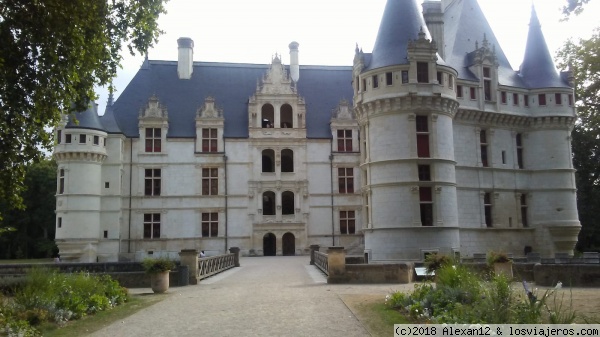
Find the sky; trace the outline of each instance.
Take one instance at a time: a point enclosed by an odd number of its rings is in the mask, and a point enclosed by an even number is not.
[[[177,38],[190,36],[194,41],[194,61],[269,64],[276,53],[281,54],[284,64],[289,64],[289,43],[296,40],[299,44],[299,61],[301,65],[352,65],[356,43],[365,52],[371,52],[375,41],[386,0],[251,0],[171,0],[166,4],[167,14],[160,17],[158,26],[166,33],[160,36],[159,41],[148,53],[150,60],[177,60]],[[595,27],[600,26],[597,15],[600,11],[600,1],[591,1],[581,15],[566,22],[560,22],[562,14],[560,9],[568,0],[478,0],[502,48],[514,69],[518,69],[524,54],[532,3],[535,7],[549,48],[552,55],[570,38],[589,37]],[[115,100],[139,69],[145,57],[141,55],[132,56],[124,50],[122,67],[113,83],[116,87]],[[99,113],[103,115],[108,97],[107,88],[97,88],[99,108]]]

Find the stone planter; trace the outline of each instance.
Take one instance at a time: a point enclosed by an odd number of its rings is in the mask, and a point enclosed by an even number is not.
[[[511,281],[513,277],[512,262],[504,262],[500,263],[498,262],[493,264],[495,274],[498,276],[499,275],[505,275]]]
[[[154,293],[163,293],[167,291],[169,287],[169,270],[164,272],[150,274],[151,287]]]

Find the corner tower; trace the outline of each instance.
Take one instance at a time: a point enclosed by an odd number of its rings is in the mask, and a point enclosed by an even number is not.
[[[437,43],[432,40],[416,0],[388,0],[372,54],[364,53],[357,48],[353,66],[354,105],[360,127],[361,139],[361,162],[365,248],[370,260],[378,261],[393,260],[422,260],[427,253],[438,252],[450,255],[460,250],[458,222],[453,134],[453,119],[458,107],[455,88],[457,71],[447,66],[437,53]]]

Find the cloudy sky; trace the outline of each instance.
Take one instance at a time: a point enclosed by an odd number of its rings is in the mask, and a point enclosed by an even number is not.
[[[254,0],[226,0],[210,1],[188,0],[170,0],[167,4],[168,13],[159,19],[160,28],[165,32],[156,46],[149,51],[149,59],[154,60],[177,60],[177,38],[184,36],[192,38],[195,44],[194,61],[250,63],[268,64],[275,53],[282,54],[283,63],[289,64],[288,44],[292,41],[299,41],[300,63],[314,65],[351,65],[356,43],[366,52],[371,52],[376,37],[386,0]],[[597,15],[600,11],[600,1],[592,1],[582,15],[567,22],[560,22],[561,16],[560,8],[568,0],[478,0],[481,7],[514,69],[518,69],[523,57],[532,2],[536,8],[549,48],[553,54],[570,37],[588,37],[594,27],[600,26]],[[144,56],[124,54],[123,67],[115,81],[117,98],[142,64]],[[103,114],[108,94],[104,88],[98,88],[99,100],[99,113]]]

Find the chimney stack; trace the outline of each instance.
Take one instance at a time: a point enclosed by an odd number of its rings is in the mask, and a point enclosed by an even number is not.
[[[298,82],[299,76],[299,66],[298,51],[299,43],[294,41],[289,44],[290,54],[290,71],[291,79],[296,83]]]
[[[178,46],[178,66],[177,68],[179,79],[190,79],[193,71],[193,50],[194,44],[192,38],[182,37],[177,40]]]

